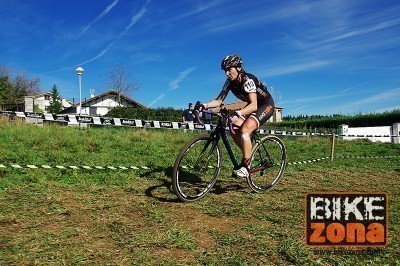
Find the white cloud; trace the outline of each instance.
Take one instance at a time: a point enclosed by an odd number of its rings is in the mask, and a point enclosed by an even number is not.
[[[374,25],[367,26],[363,28],[356,29],[335,37],[331,39],[326,41],[327,42],[335,41],[356,36],[366,34],[380,30],[397,25],[400,23],[400,19],[392,19],[394,20],[390,20],[378,23]]]
[[[300,72],[321,68],[331,64],[335,62],[334,61],[322,60],[318,60],[316,61],[308,62],[296,64],[291,64],[283,66],[273,67],[272,66],[270,71],[263,71],[265,72],[264,76],[266,77],[270,77],[283,75],[295,73]]]
[[[105,55],[112,46],[113,46],[117,39],[121,38],[129,29],[133,26],[144,16],[146,12],[146,8],[150,1],[151,0],[147,0],[145,6],[142,7],[140,11],[131,17],[131,21],[119,35],[118,37],[113,40],[110,44],[99,53],[95,56],[87,60],[86,60],[75,66],[69,67],[64,68],[59,70],[53,71],[51,72],[58,72],[71,69],[78,66],[82,66],[88,63],[96,60],[100,58]],[[109,12],[118,2],[120,0],[115,0],[106,10],[102,12],[103,16]]]
[[[179,88],[179,85],[181,81],[185,79],[188,75],[196,69],[195,67],[190,67],[185,70],[179,73],[178,77],[170,82],[169,85],[169,91],[175,90]]]
[[[308,105],[303,105],[305,106],[302,106],[293,110],[286,112],[285,111],[285,115],[288,115],[295,112],[302,110],[304,111],[304,108],[308,107]]]
[[[363,105],[367,104],[380,103],[383,101],[387,100],[400,99],[400,88],[395,88],[378,94],[355,101],[351,103],[352,106],[357,105]]]
[[[169,88],[166,92],[173,91],[179,88],[179,84],[192,72],[197,68],[194,67],[190,67],[182,71],[178,74],[178,77],[173,80],[169,83]],[[148,105],[150,107],[154,105],[161,100],[166,96],[166,93],[163,93],[160,95]]]
[[[148,107],[151,107],[152,106],[159,101],[163,99],[166,95],[167,94],[163,93],[160,95],[154,100],[149,104],[148,103]]]
[[[145,5],[140,9],[138,13],[137,13],[131,17],[131,22],[125,27],[124,31],[121,32],[120,37],[122,36],[144,16],[147,10],[147,5],[148,5],[150,1],[148,0]]]
[[[114,0],[110,5],[105,8],[107,9],[105,9],[93,20],[84,28],[79,36],[83,35],[86,31],[90,29],[96,22],[106,15],[118,4],[119,0]]]
[[[395,110],[400,110],[400,105],[395,106],[387,107],[375,110],[375,112],[379,113],[388,112]]]
[[[106,53],[111,47],[114,43],[114,41],[112,41],[109,45],[98,54],[94,57],[83,62],[73,67],[75,67],[82,66],[88,63],[96,60],[105,55]]]
[[[376,94],[359,100],[353,101],[351,103],[338,107],[342,110],[344,110],[360,108],[367,106],[373,106],[379,104],[384,104],[384,103],[389,101],[393,101],[393,99],[400,99],[400,88],[397,88],[393,89]]]

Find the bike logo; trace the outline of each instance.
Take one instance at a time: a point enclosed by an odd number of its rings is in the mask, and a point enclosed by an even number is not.
[[[82,116],[77,116],[77,121],[81,123],[93,123],[93,119],[92,117]]]
[[[161,122],[160,125],[161,127],[172,128],[172,123],[168,122]]]
[[[310,246],[325,246],[336,247],[340,246],[353,247],[375,247],[388,245],[388,197],[386,193],[308,193],[306,196],[306,243]]]
[[[100,118],[102,124],[105,125],[114,125],[114,121],[113,118]]]
[[[133,126],[137,125],[136,124],[135,120],[127,119],[122,119],[121,122],[122,125]]]

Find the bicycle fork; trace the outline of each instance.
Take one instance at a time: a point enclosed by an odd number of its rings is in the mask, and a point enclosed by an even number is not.
[[[213,154],[218,142],[218,140],[212,137],[210,137],[210,138],[204,146],[200,154],[200,155],[196,161],[195,165],[197,166],[196,169],[197,170],[204,170],[208,169],[209,159],[210,161],[210,155]],[[203,165],[205,169],[201,169],[199,162],[202,164],[201,161],[204,155],[205,157],[206,155],[206,160]],[[210,144],[212,144],[212,146],[209,152],[207,153],[206,151]],[[207,155],[204,154],[208,153],[207,154]]]
[[[225,133],[221,134],[222,140],[227,150],[229,156],[234,166],[234,169],[238,169],[239,167],[239,165],[235,156],[232,150],[231,145],[228,138],[227,134],[224,132]]]

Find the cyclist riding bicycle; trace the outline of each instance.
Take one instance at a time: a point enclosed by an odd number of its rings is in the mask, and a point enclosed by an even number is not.
[[[225,57],[221,63],[221,69],[225,71],[227,78],[222,90],[216,99],[202,105],[205,108],[219,107],[225,99],[230,91],[238,98],[248,104],[242,109],[237,111],[229,118],[233,125],[235,134],[231,135],[235,143],[242,150],[242,160],[239,169],[234,169],[234,174],[238,177],[248,177],[251,152],[252,151],[251,134],[254,131],[267,121],[272,115],[275,109],[275,105],[271,95],[267,90],[266,86],[260,82],[258,78],[252,74],[246,72],[242,67],[243,61],[239,55],[233,54]]]

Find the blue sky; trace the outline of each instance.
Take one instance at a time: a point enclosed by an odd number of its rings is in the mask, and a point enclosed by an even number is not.
[[[379,112],[400,108],[400,1],[382,0],[357,1],[353,0],[312,1],[292,0],[283,1],[267,0],[240,1],[234,0],[127,0],[87,1],[0,0],[0,64],[11,68],[15,71],[24,71],[28,77],[40,76],[42,91],[49,91],[55,83],[62,97],[70,99],[79,97],[78,78],[74,70],[81,65],[85,70],[82,79],[82,97],[89,97],[93,88],[97,94],[103,91],[102,79],[115,64],[123,65],[132,72],[132,81],[139,84],[141,88],[129,96],[149,107],[164,107],[185,108],[188,102],[202,101],[206,102],[216,97],[221,90],[225,77],[220,68],[221,59],[227,54],[239,53],[244,61],[244,68],[257,76],[270,87],[277,105],[284,107],[283,115],[318,114],[322,115]],[[235,102],[235,98],[230,94],[225,103]]]

